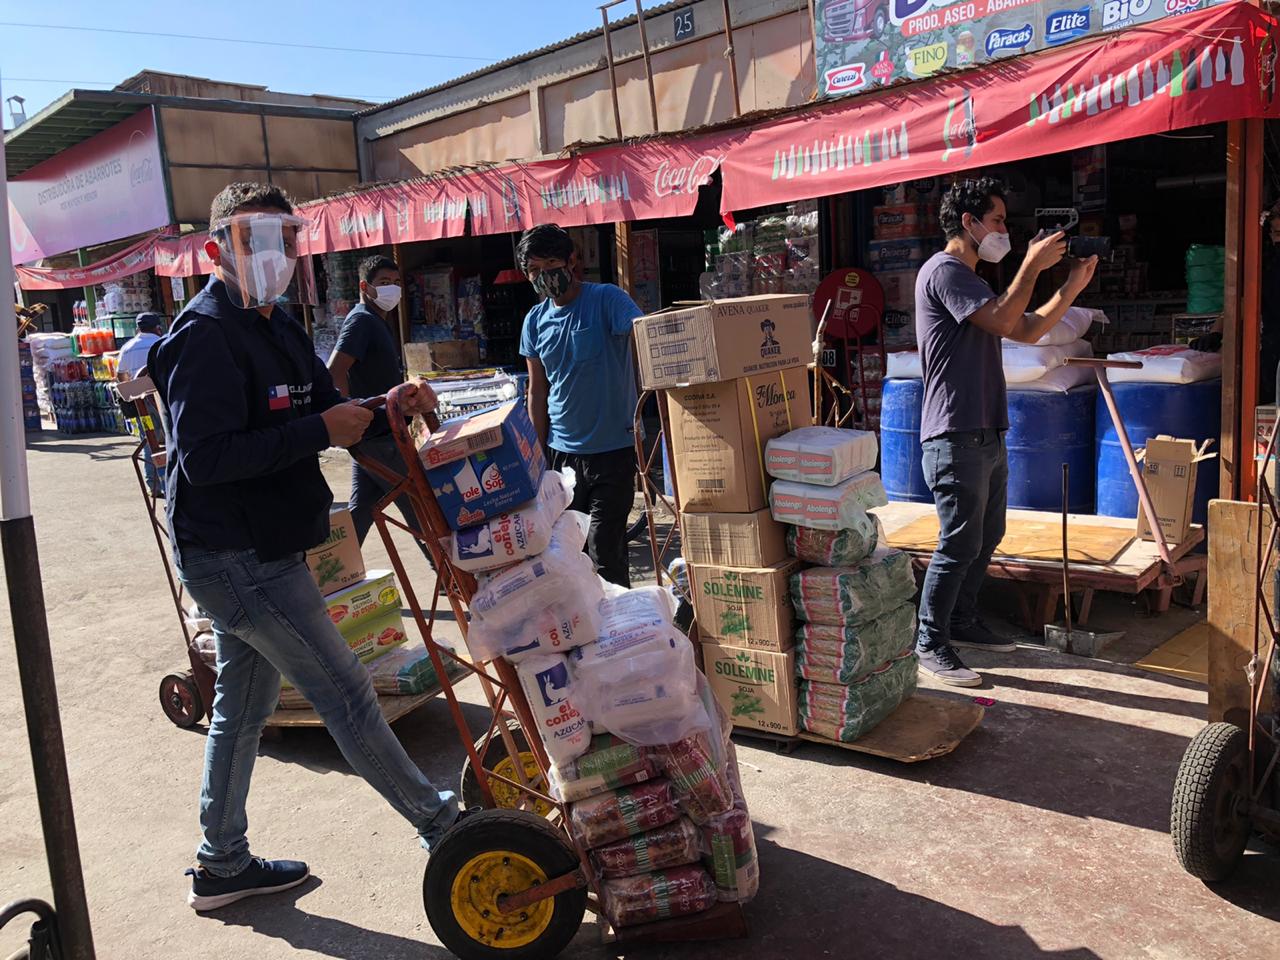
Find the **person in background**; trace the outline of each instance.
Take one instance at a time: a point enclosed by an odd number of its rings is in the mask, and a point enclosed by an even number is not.
[[[135,379],[146,366],[148,353],[151,347],[163,335],[163,319],[157,314],[150,311],[137,314],[136,323],[137,333],[120,348],[117,370],[117,379],[122,382]]]
[[[637,393],[631,341],[633,321],[643,313],[626,293],[614,285],[583,282],[578,277],[578,257],[569,234],[556,224],[536,226],[524,233],[517,247],[517,264],[543,299],[525,317],[520,347],[529,369],[529,402],[532,419],[553,468],[571,467],[578,477],[572,508],[591,515],[586,548],[605,580],[629,588],[630,584],[625,532],[636,489],[637,462],[634,444],[634,420]]]
[[[320,469],[319,453],[331,446],[349,447],[362,439],[376,415],[341,396],[302,326],[277,305],[296,271],[297,233],[304,224],[279,186],[234,182],[213,198],[207,252],[215,265],[214,276],[176,319],[168,336],[152,346],[147,366],[163,402],[169,455],[167,518],[177,574],[190,596],[213,622],[219,672],[206,745],[200,813],[202,835],[187,903],[198,911],[212,910],[248,897],[290,889],[310,875],[306,863],[254,857],[247,838],[246,800],[262,730],[276,707],[283,676],[319,713],[347,762],[411,824],[428,850],[459,815],[455,796],[435,788],[410,758],[382,715],[369,675],[328,616],[326,604],[305,562],[305,551],[326,540],[332,495]],[[435,408],[435,395],[424,382],[407,390],[406,413],[426,414]]]
[[[135,379],[146,369],[147,357],[152,345],[158,341],[163,333],[163,320],[157,313],[143,312],[136,316],[137,334],[120,348],[117,369],[117,381],[124,382]],[[142,445],[145,476],[152,495],[163,498],[163,491],[149,445],[145,441]],[[131,404],[121,403],[122,411],[127,418],[136,419],[136,411]]]
[[[940,220],[947,246],[923,265],[915,281],[916,331],[924,371],[921,430],[923,475],[934,496],[940,524],[939,540],[921,590],[917,647],[920,666],[942,682],[960,686],[980,686],[982,678],[963,664],[956,646],[1011,653],[1017,646],[995,635],[978,616],[977,599],[990,560],[1005,534],[1008,470],[1004,433],[1008,428],[1006,387],[1002,362],[1002,338],[1033,344],[1057,323],[1094,276],[1096,257],[1072,260],[1066,283],[1035,311],[1027,312],[1038,278],[1065,258],[1066,244],[1061,232],[1035,238],[1007,290],[998,296],[975,271],[979,261],[998,264],[1010,251],[1004,188],[998,180],[987,178],[955,182],[941,200]]]
[[[393,260],[382,255],[375,255],[362,260],[358,270],[360,300],[346,316],[327,366],[335,386],[344,396],[373,397],[384,395],[404,380],[404,369],[396,324],[402,293],[400,271]],[[349,507],[359,543],[363,544],[372,525],[374,507],[391,487],[353,459]],[[389,432],[371,431],[360,447],[361,452],[386,465],[398,475],[404,475],[407,469]],[[421,529],[409,498],[407,494],[397,499],[396,504],[409,527],[416,531]],[[431,561],[426,546],[419,540],[419,545]]]

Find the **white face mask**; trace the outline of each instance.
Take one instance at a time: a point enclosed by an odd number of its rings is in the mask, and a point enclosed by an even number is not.
[[[375,294],[373,301],[376,306],[385,311],[393,310],[399,303],[402,295],[402,289],[399,285],[389,284],[387,285],[379,285],[374,288]]]
[[[1007,233],[989,230],[979,243],[969,232],[970,239],[974,239],[978,246],[977,254],[981,260],[992,263],[999,263],[1011,251],[1011,238]]]
[[[285,293],[292,279],[297,261],[278,250],[271,249],[254,252],[249,255],[243,269],[238,271],[240,283],[245,292],[257,302],[266,305],[274,302]]]

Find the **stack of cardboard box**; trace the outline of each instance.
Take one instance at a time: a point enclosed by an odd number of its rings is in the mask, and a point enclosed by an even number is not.
[[[770,517],[764,455],[768,440],[812,422],[811,372],[813,327],[807,296],[760,295],[678,308],[640,319],[635,329],[643,387],[666,390],[675,482],[681,514],[683,554],[689,568],[705,671],[716,695],[737,726],[790,736],[797,732],[793,653],[794,616],[787,585],[796,563],[787,556],[784,527]]]

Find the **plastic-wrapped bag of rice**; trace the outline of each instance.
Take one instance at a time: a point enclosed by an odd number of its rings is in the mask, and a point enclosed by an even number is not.
[[[859,473],[874,469],[878,456],[878,445],[875,434],[871,432],[823,426],[811,426],[797,429],[768,441],[765,457],[765,467],[770,476],[778,479],[829,486],[834,486]]]
[[[644,749],[628,743],[605,732],[592,738],[587,751],[576,759],[561,763],[552,763],[549,773],[551,795],[562,802],[571,803],[623,787],[645,782],[657,776],[657,766]]]
[[[775,481],[770,489],[770,505],[773,518],[779,522],[825,530],[837,530],[851,527],[870,509],[886,505],[888,500],[879,474],[867,470],[831,487],[781,480]]]
[[[914,601],[908,601],[876,619],[854,626],[837,626],[807,623],[796,632],[796,674],[801,679],[834,684],[850,684],[856,682],[885,663],[912,651],[915,642],[916,614]]]
[[[604,881],[600,885],[601,905],[606,917],[614,927],[624,927],[702,912],[716,904],[716,889],[711,877],[701,866],[687,865],[635,876]]]
[[[879,519],[873,515],[864,513],[854,517],[847,528],[839,530],[820,530],[808,527],[790,526],[787,533],[787,547],[791,555],[807,562],[825,566],[845,566],[856,564],[870,555],[877,547],[883,536]]]
[[[717,888],[717,899],[723,902],[750,902],[759,890],[759,863],[753,828],[743,793],[735,748],[729,743],[728,771],[735,804],[727,813],[714,817],[702,828],[703,842],[703,864],[710,872]]]
[[[866,559],[850,567],[813,567],[794,574],[791,579],[791,594],[797,617],[804,622],[851,626],[871,621],[913,597],[916,587],[910,556],[899,550],[881,547]]]
[[[572,804],[569,817],[569,827],[575,838],[588,849],[609,845],[630,836],[634,836],[666,825],[679,819],[680,813],[671,784],[665,778],[603,794]]]
[[[687,818],[683,817],[673,823],[590,851],[590,857],[597,874],[606,879],[626,877],[699,862],[701,858],[701,831]]]
[[[800,681],[798,700],[800,726],[806,731],[835,740],[853,742],[871,731],[916,691],[918,676],[918,661],[912,653],[891,662],[852,685],[847,686],[809,681]]]

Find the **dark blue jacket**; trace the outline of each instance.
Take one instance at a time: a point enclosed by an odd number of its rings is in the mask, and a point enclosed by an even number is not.
[[[167,510],[174,543],[218,550],[256,549],[260,561],[274,560],[312,548],[327,538],[332,494],[322,474],[317,455],[329,446],[328,431],[319,413],[343,401],[303,326],[277,307],[268,318],[230,303],[225,285],[215,276],[175,319],[171,332],[151,348],[147,366],[165,407],[168,459]]]

